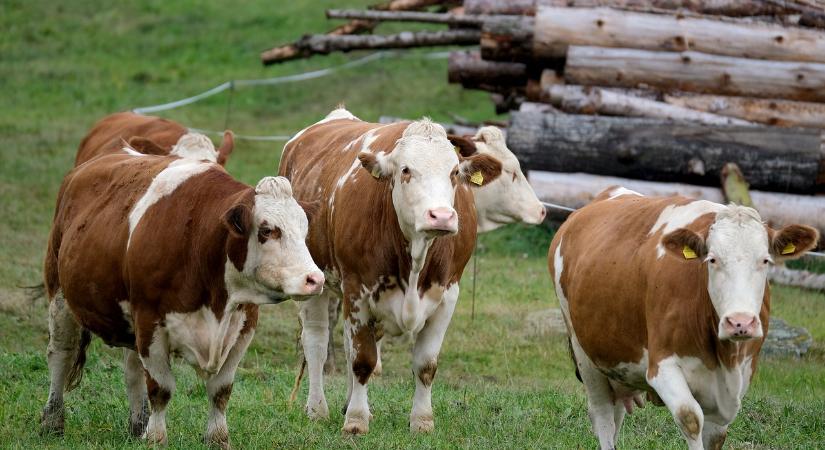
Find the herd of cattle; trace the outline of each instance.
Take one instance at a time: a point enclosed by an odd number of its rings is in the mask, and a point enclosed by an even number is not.
[[[49,396],[40,421],[44,431],[62,433],[64,425],[64,393],[79,384],[92,332],[108,344],[123,348],[131,433],[161,445],[167,441],[165,410],[175,388],[169,357],[182,356],[205,381],[210,404],[205,442],[225,448],[230,443],[225,413],[236,369],[255,333],[259,305],[300,300],[301,341],[310,384],[305,412],[315,420],[329,417],[324,390],[324,366],[331,358],[332,328],[342,311],[348,386],[343,432],[366,434],[371,418],[366,384],[380,369],[380,344],[384,337],[411,339],[415,391],[409,421],[411,431],[431,431],[434,427],[431,391],[441,347],[459,296],[459,281],[479,234],[512,222],[541,223],[546,214],[497,128],[484,127],[473,137],[452,136],[430,120],[384,124],[367,123],[341,108],[298,133],[283,148],[278,177],[264,177],[254,188],[235,180],[223,167],[235,144],[229,132],[218,150],[209,139],[168,120],[129,113],[114,114],[98,122],[81,143],[74,166],[60,186],[44,267],[49,303]],[[550,244],[548,263],[569,335],[576,373],[585,386],[591,422],[602,449],[614,448],[624,414],[648,400],[668,407],[690,448],[721,448],[753,374],[769,322],[770,292],[766,277],[769,265],[800,256],[817,245],[818,231],[800,224],[771,230],[753,209],[679,197],[649,198],[616,186],[598,195],[592,203],[571,215]]]

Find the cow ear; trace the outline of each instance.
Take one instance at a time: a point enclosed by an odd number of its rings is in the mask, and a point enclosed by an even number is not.
[[[309,223],[313,222],[317,216],[321,205],[320,201],[305,201],[297,200],[298,204],[304,211],[307,217]]]
[[[232,131],[227,130],[224,132],[222,144],[218,150],[217,164],[224,166],[228,159],[234,148],[234,135]]]
[[[501,174],[502,166],[499,160],[489,155],[483,154],[476,154],[466,158],[463,158],[459,165],[459,176],[463,182],[476,186],[482,186],[494,180]]]
[[[252,224],[252,211],[245,203],[238,203],[224,213],[223,220],[224,225],[233,236],[241,238],[247,238],[251,232]]]
[[[696,260],[701,261],[707,256],[708,250],[704,239],[700,235],[693,231],[685,228],[680,228],[662,237],[662,243],[667,252],[680,259],[685,260]]]
[[[133,149],[141,153],[149,155],[168,155],[170,150],[171,149],[165,149],[151,139],[140,136],[136,136],[128,139],[128,145]]]
[[[358,153],[358,157],[363,167],[376,179],[387,179],[391,177],[391,172],[388,166],[386,158],[380,158],[373,153],[364,151]]]
[[[458,153],[461,157],[469,157],[477,153],[476,144],[472,140],[467,137],[460,136],[453,134],[448,134],[447,136],[449,140],[453,145]]]
[[[784,227],[778,230],[768,229],[770,244],[770,251],[776,262],[795,259],[799,258],[807,252],[815,248],[818,242],[819,237],[819,233],[816,229],[809,226],[795,224]]]

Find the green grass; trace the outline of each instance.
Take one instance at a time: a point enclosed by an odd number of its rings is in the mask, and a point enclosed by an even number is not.
[[[329,56],[262,69],[257,60],[259,51],[305,33],[328,28],[321,10],[333,6],[361,6],[374,0],[295,2],[251,1],[212,3],[190,0],[175,2],[141,0],[112,4],[90,0],[56,3],[43,0],[5,0],[0,17],[0,91],[0,200],[0,424],[0,441],[5,448],[144,448],[144,443],[129,440],[120,351],[93,342],[83,384],[67,396],[66,437],[40,437],[37,422],[47,395],[48,375],[45,359],[47,334],[45,301],[28,301],[19,286],[39,284],[42,258],[57,188],[72,163],[77,144],[93,122],[107,113],[191,96],[227,80],[272,77],[336,65],[363,54]],[[302,414],[300,404],[290,408],[286,403],[296,369],[296,304],[265,307],[257,335],[239,371],[227,415],[234,445],[239,448],[271,447],[492,448],[593,448],[598,444],[590,431],[582,388],[576,379],[562,337],[534,338],[525,333],[524,318],[528,313],[557,305],[543,257],[552,235],[545,229],[514,226],[484,236],[479,243],[477,283],[474,308],[469,268],[462,285],[462,294],[442,352],[434,392],[437,431],[425,436],[410,435],[406,428],[413,389],[407,346],[387,345],[383,376],[371,383],[370,399],[375,417],[367,437],[342,438],[343,375],[332,376],[326,388],[333,417],[327,422],[311,422]],[[449,120],[452,113],[475,119],[493,117],[493,109],[485,94],[469,92],[446,83],[446,60],[394,59],[377,62],[313,81],[235,91],[229,127],[244,134],[290,134],[319,119],[340,101],[366,120],[388,115]],[[777,286],[773,302],[775,314],[811,330],[816,342],[805,360],[764,360],[728,440],[730,448],[821,448],[825,439],[825,295]],[[176,363],[178,386],[168,416],[170,447],[198,449],[207,416],[205,389],[189,367]],[[626,420],[619,445],[623,448],[680,448],[684,445],[669,415],[663,408],[646,408]],[[248,184],[275,171],[282,143],[239,143],[227,169]],[[192,126],[213,129],[225,127],[227,93],[163,115]],[[299,404],[306,398],[306,381],[299,395]]]

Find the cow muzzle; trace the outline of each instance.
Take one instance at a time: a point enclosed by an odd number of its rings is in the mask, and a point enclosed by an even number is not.
[[[762,337],[762,330],[760,321],[757,316],[750,313],[733,313],[726,316],[721,320],[719,338],[741,341]]]
[[[456,233],[458,229],[458,219],[456,211],[452,208],[447,208],[442,207],[429,209],[425,212],[425,218],[424,227],[419,231],[440,235]]]

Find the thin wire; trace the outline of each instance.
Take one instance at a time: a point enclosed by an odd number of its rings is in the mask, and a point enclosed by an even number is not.
[[[475,317],[475,305],[476,291],[477,269],[478,241],[478,237],[476,237],[475,248],[473,254],[473,275],[472,290],[471,313],[471,321],[474,321]]]

